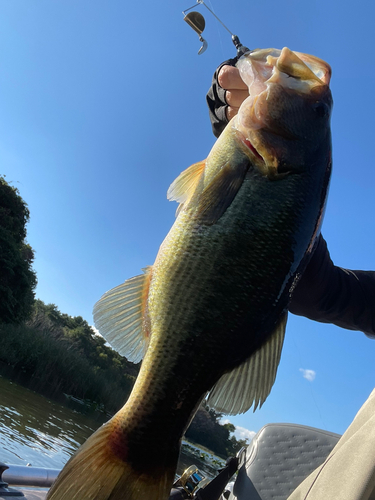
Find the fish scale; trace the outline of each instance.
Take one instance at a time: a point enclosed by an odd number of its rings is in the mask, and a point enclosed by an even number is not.
[[[176,221],[161,246],[154,264],[141,275],[126,282],[103,295],[94,308],[95,324],[106,339],[122,354],[136,360],[145,352],[140,371],[130,396],[122,409],[89,439],[65,467],[48,495],[48,500],[166,500],[173,481],[182,436],[204,397],[210,406],[223,413],[235,414],[263,404],[272,388],[280,359],[285,330],[290,291],[309,258],[322,220],[331,167],[331,147],[329,115],[315,113],[316,103],[330,110],[332,103],[329,87],[330,68],[324,61],[285,48],[281,51],[268,49],[251,52],[239,60],[239,69],[249,87],[250,95],[241,106],[238,114],[227,126],[205,161],[193,165],[179,176],[169,188],[168,198],[180,202]]]
[[[149,304],[149,310],[152,326],[153,334],[157,340],[170,346],[180,349],[181,335],[182,330],[186,338],[190,340],[195,332],[190,332],[185,323],[191,324],[190,318],[186,316],[186,311],[180,310],[180,314],[176,310],[176,314],[172,317],[161,316],[164,320],[153,322],[153,304]],[[205,263],[214,261],[207,257],[208,254],[201,245],[198,245],[200,252],[195,252],[195,256],[199,256],[191,264],[191,272],[187,277],[180,275],[180,279],[171,280],[176,285],[170,292],[171,300],[163,299],[170,306],[173,297],[173,303],[172,307],[184,301],[189,300],[186,294],[186,290],[193,289],[197,290],[196,277],[194,266],[198,267],[197,261],[202,268],[202,262],[199,258],[202,254],[206,253],[203,267],[205,267]],[[160,360],[157,366],[152,366],[151,370],[159,375],[155,379],[155,383],[160,384],[160,380],[167,380],[168,394],[172,401],[177,396],[170,391],[169,378],[164,376],[162,371],[167,372],[171,372],[171,367],[168,362],[170,359],[175,360],[176,358],[172,351],[169,358],[155,358]],[[190,242],[180,239],[177,230],[175,235],[173,233],[168,236],[173,244],[174,238],[178,238],[184,248],[193,255],[197,244],[196,239],[192,238]],[[206,370],[210,363],[194,363],[194,360],[188,359],[189,363],[192,363],[191,370],[197,380],[195,383],[202,379],[202,371]],[[154,351],[161,353],[163,352],[163,345],[159,348],[154,346],[152,340],[145,361],[146,364],[144,377],[147,379],[149,372],[147,366],[148,356],[154,360]],[[204,289],[206,284],[210,281],[210,277],[207,272],[205,281],[199,273],[199,285]],[[163,267],[163,262],[158,262],[158,271],[162,277],[167,271]],[[253,268],[258,265],[262,266],[262,261],[257,253],[255,253],[256,264],[253,264]],[[268,249],[273,238],[276,233],[270,229],[269,234],[270,242],[265,244]],[[187,411],[188,418],[195,403],[195,394],[191,397],[193,401]],[[269,254],[262,247],[263,259],[270,262]],[[238,193],[239,212],[243,211],[241,200],[241,193]],[[159,287],[158,277],[158,273],[155,273],[153,279],[155,282],[155,288]],[[170,260],[165,261],[166,266],[175,267],[175,262]],[[177,367],[172,365],[174,369],[172,371],[173,377],[178,377]],[[163,301],[156,303],[156,309],[163,308]],[[208,389],[205,385],[200,390],[200,397]],[[192,308],[195,314],[199,313],[199,308]],[[146,393],[151,393],[155,389],[149,387]],[[173,342],[173,337],[178,338],[180,343]],[[204,344],[205,339],[199,339],[200,345]],[[220,317],[218,326],[222,326],[222,321]],[[207,342],[212,344],[209,336],[207,336]],[[247,202],[248,198],[246,195],[242,198]],[[168,424],[168,415],[165,415],[167,426]],[[178,386],[181,392],[182,386],[180,382]],[[253,231],[250,231],[250,239],[251,241]],[[168,332],[164,334],[159,334],[159,331]],[[245,267],[240,262],[241,270]],[[179,268],[174,271],[179,275]],[[240,290],[240,293],[249,287],[244,288]],[[227,265],[232,269],[231,262]],[[248,353],[242,354],[246,358]],[[164,248],[164,250],[168,248],[167,244]],[[241,342],[241,350],[244,348]],[[182,266],[188,269],[189,266]],[[192,251],[190,252],[190,246],[192,247]],[[215,269],[214,264],[211,269]],[[236,297],[234,302],[237,303]],[[191,278],[189,282],[189,275]]]

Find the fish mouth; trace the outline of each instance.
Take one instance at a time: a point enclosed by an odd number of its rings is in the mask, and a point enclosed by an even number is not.
[[[282,50],[274,49],[257,49],[243,55],[237,64],[241,77],[248,87],[250,96],[243,102],[243,110],[247,114],[246,125],[256,130],[265,126],[265,118],[264,106],[261,105],[263,100],[267,98],[270,87],[274,84],[280,85],[286,89],[292,90],[300,94],[311,94],[314,88],[328,86],[331,78],[331,68],[326,62],[314,56],[292,51],[285,46]]]
[[[268,83],[281,83],[283,86],[296,89],[302,92],[310,92],[312,87],[318,85],[329,85],[331,74],[331,68],[326,62],[314,56],[294,51],[285,47],[282,49],[258,49],[245,53],[240,59],[237,64],[242,79],[248,85],[250,95],[256,96],[266,89]]]
[[[241,77],[248,87],[250,96],[242,103],[233,125],[240,140],[251,158],[261,170],[273,175],[281,174],[279,158],[280,140],[294,141],[298,139],[299,129],[288,126],[283,117],[292,107],[291,102],[297,98],[314,102],[328,90],[331,77],[331,68],[326,62],[314,56],[292,51],[285,46],[282,50],[274,49],[258,49],[248,52],[241,57],[236,65],[240,72]],[[278,141],[264,139],[264,133],[278,137]],[[278,99],[280,92],[284,94],[283,100]],[[263,139],[259,134],[263,134]]]

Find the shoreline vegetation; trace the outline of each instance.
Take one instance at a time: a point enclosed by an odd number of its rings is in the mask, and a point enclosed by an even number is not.
[[[59,311],[56,305],[44,303],[40,300],[34,300],[37,277],[33,269],[34,251],[26,241],[26,228],[30,215],[27,205],[16,188],[7,182],[4,176],[0,176],[0,375],[43,395],[85,413],[92,413],[101,419],[110,417],[120,409],[129,396],[139,371],[139,365],[133,364],[110,348],[102,337],[81,317],[72,317]],[[185,435],[187,439],[207,448],[220,457],[225,458],[236,453],[241,447],[247,444],[244,440],[237,441],[233,435],[235,428],[231,423],[220,425],[221,415],[201,405]]]
[[[26,228],[30,215],[27,205],[16,188],[7,182],[4,176],[0,176],[0,375],[43,395],[85,413],[91,412],[101,419],[110,417],[121,408],[129,396],[139,371],[139,364],[133,364],[110,348],[104,339],[80,316],[74,317],[61,313],[55,304],[46,304],[40,300],[34,300],[37,277],[33,269],[34,251],[26,241]],[[222,459],[234,454],[248,442],[237,439],[232,435],[236,429],[231,423],[220,425],[221,415],[201,405],[185,434],[187,439],[211,450]]]
[[[84,413],[99,411],[108,418],[121,408],[129,396],[138,373],[140,364],[133,364],[109,347],[104,338],[97,334],[81,316],[74,317],[61,313],[54,304],[45,304],[40,300],[35,300],[30,320],[20,323],[0,323],[0,375],[63,404],[76,404],[75,408]],[[232,424],[220,424],[221,415],[203,406],[198,411],[185,435],[190,442],[206,447],[216,455],[224,459],[234,454],[248,443],[244,440],[238,440],[231,434],[236,430]]]

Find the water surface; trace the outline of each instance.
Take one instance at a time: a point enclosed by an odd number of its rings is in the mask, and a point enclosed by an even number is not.
[[[0,376],[0,461],[10,464],[21,465],[31,464],[36,467],[45,467],[61,469],[69,458],[76,450],[108,417],[102,414],[85,415],[73,409],[65,407],[21,386],[11,382]],[[212,477],[219,464],[212,465],[212,460],[208,453],[204,453],[205,461],[199,459],[200,454],[199,449],[196,454],[182,452],[177,472],[180,475],[189,465],[196,464],[205,475]]]
[[[61,468],[78,447],[91,435],[102,422],[90,418],[75,411],[53,402],[38,394],[0,377],[0,461],[20,465],[25,465],[29,463],[34,466],[42,467]]]

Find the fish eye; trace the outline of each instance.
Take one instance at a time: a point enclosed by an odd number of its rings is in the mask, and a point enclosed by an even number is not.
[[[329,112],[328,107],[324,102],[317,102],[313,104],[313,109],[316,115],[320,118],[322,118],[328,115]]]

